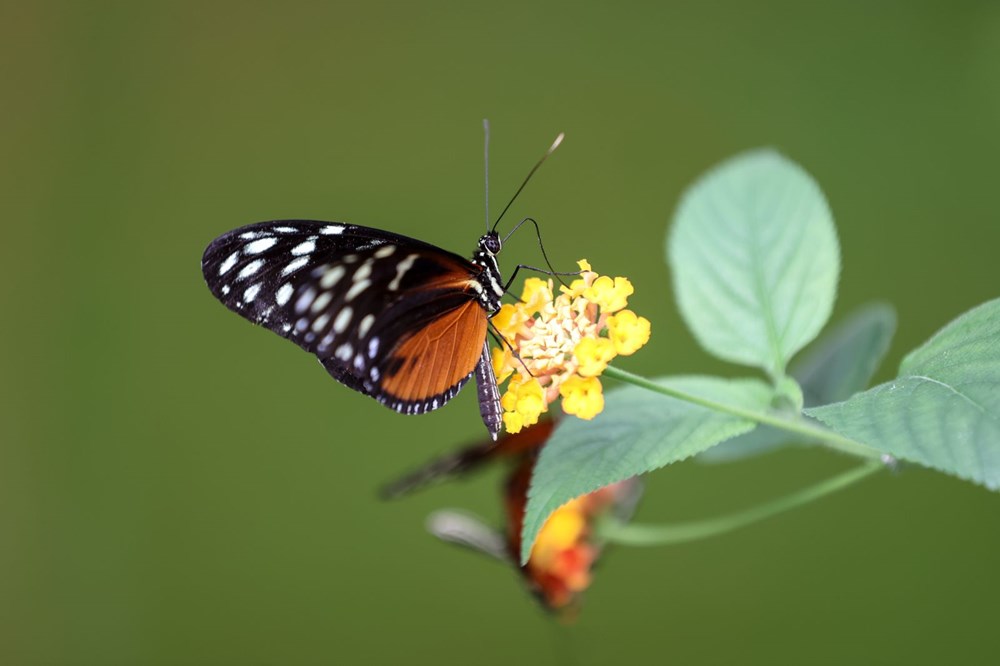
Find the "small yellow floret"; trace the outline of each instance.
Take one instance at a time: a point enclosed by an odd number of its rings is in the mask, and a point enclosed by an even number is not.
[[[568,287],[564,285],[560,287],[560,291],[571,298],[576,298],[581,296],[585,293],[596,276],[587,260],[582,259],[577,262],[582,272],[579,278],[572,281]]]
[[[604,312],[615,312],[624,308],[627,304],[627,299],[635,290],[628,279],[623,277],[617,277],[613,279],[607,276],[602,276],[596,279],[592,286],[584,292],[584,297],[598,304]]]
[[[504,412],[503,417],[505,431],[510,434],[514,434],[520,432],[524,426],[524,419],[518,412]]]
[[[494,347],[491,351],[493,368],[497,384],[501,384],[513,373],[513,369],[509,361],[508,357],[510,353],[506,348]]]
[[[563,409],[566,413],[576,415],[579,419],[590,420],[603,410],[604,402],[601,383],[596,377],[583,378],[576,376],[572,376],[562,383],[559,389],[563,399]]]
[[[577,372],[581,377],[593,377],[601,374],[616,354],[616,345],[608,338],[595,338],[589,337],[581,339],[574,349],[574,355],[579,365]]]
[[[525,282],[522,294],[523,308],[526,312],[528,316],[532,316],[538,312],[545,304],[551,302],[553,298],[553,294],[552,289],[548,281],[537,278],[528,278]]]
[[[536,378],[530,377],[525,381],[520,375],[515,375],[508,386],[508,391],[501,397],[501,405],[505,411],[504,420],[507,432],[514,433],[525,427],[538,423],[539,415],[546,410],[546,405],[543,388]]]
[[[649,340],[651,327],[648,319],[638,316],[630,310],[623,310],[607,318],[607,322],[610,339],[613,343],[615,351],[621,355],[630,355],[646,344]]]
[[[530,317],[519,308],[511,304],[503,304],[493,317],[491,318],[491,322],[505,339],[512,339],[521,325]]]

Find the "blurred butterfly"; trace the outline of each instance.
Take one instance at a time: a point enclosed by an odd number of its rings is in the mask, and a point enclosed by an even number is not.
[[[489,319],[499,308],[506,289],[496,260],[503,244],[495,226],[479,239],[477,249],[469,260],[428,243],[386,231],[350,224],[304,220],[280,220],[243,226],[214,239],[203,253],[202,270],[210,290],[225,306],[254,323],[271,330],[313,354],[336,380],[403,414],[420,414],[439,408],[453,398],[473,374],[477,377],[481,418],[494,439],[499,431],[501,408],[487,338]],[[561,134],[517,190],[516,197],[538,167],[563,139]]]
[[[467,474],[497,460],[508,460],[510,464],[503,486],[505,525],[503,531],[497,531],[471,515],[451,510],[436,511],[428,520],[428,530],[440,539],[466,547],[516,567],[520,551],[521,531],[530,479],[540,451],[554,428],[553,421],[544,421],[513,435],[505,435],[495,444],[487,442],[466,448],[436,460],[383,489],[384,498],[397,498],[441,480]],[[632,478],[597,490],[574,500],[557,510],[548,520],[540,532],[528,563],[518,569],[528,586],[545,608],[565,620],[572,620],[579,608],[583,593],[591,582],[592,569],[604,547],[593,530],[598,518],[609,514],[619,521],[629,521],[641,495],[642,487],[638,478]]]

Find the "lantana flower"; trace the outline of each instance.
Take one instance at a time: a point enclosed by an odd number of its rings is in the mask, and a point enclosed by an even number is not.
[[[650,336],[650,321],[625,308],[634,290],[628,278],[597,275],[586,260],[580,260],[581,274],[567,286],[562,285],[556,293],[553,281],[534,278],[526,279],[520,301],[513,304],[504,304],[491,320],[503,339],[504,345],[492,350],[494,370],[499,383],[509,382],[501,400],[505,428],[510,434],[535,423],[555,400],[562,396],[563,411],[583,419],[591,419],[604,409],[603,391],[599,377],[616,356],[632,354],[647,343]]]
[[[551,514],[539,532],[528,561],[521,570],[548,609],[562,612],[567,620],[571,620],[580,603],[581,595],[591,585],[593,567],[602,549],[602,543],[594,537],[595,522],[602,516],[612,512],[621,515],[623,507],[629,515],[638,497],[639,486],[635,478],[604,487],[566,503]],[[509,525],[518,532],[509,536],[515,558],[520,545],[520,532],[525,504],[523,500],[509,503]],[[515,473],[510,482],[511,493],[527,493],[527,473],[521,472],[522,479]]]
[[[496,442],[489,441],[465,448],[436,460],[385,488],[382,493],[388,497],[398,497],[445,478],[463,475],[502,459],[509,462],[503,483],[504,524],[501,530],[466,513],[453,510],[437,511],[428,522],[428,529],[441,539],[481,552],[519,569],[523,579],[544,607],[564,622],[574,621],[585,593],[591,584],[593,568],[605,545],[596,530],[597,522],[606,517],[621,522],[629,521],[642,492],[639,478],[631,478],[602,488],[573,500],[556,510],[546,521],[538,535],[527,564],[518,566],[523,521],[530,479],[540,451],[551,435],[555,423],[547,419],[514,435],[505,434]]]

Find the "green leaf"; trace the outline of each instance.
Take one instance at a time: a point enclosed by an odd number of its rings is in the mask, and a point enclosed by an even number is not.
[[[775,378],[783,375],[788,359],[815,337],[829,317],[834,302],[839,271],[839,247],[830,210],[817,184],[802,168],[773,150],[757,150],[734,157],[706,174],[685,193],[676,212],[668,243],[668,261],[672,268],[676,297],[683,317],[701,346],[718,358],[763,369]]]
[[[822,339],[793,364],[792,374],[800,383],[803,388],[806,406],[823,405],[846,399],[867,386],[889,347],[896,325],[895,311],[890,305],[882,303],[871,303],[856,310],[843,322],[824,335]]]
[[[946,326],[922,346],[908,355],[901,364],[898,378],[854,396],[847,401],[806,410],[807,414],[820,420],[835,431],[886,453],[982,484],[993,490],[1000,489],[1000,303],[999,299],[984,304],[964,314]]]
[[[888,304],[872,303],[855,310],[847,319],[827,332],[798,359],[792,364],[790,373],[802,386],[806,406],[817,406],[846,399],[867,386],[888,348],[895,329],[896,319],[894,310]],[[700,454],[699,461],[710,463],[731,462],[769,452],[798,441],[794,435],[768,426],[761,426],[752,431],[726,441]]]
[[[724,440],[752,429],[755,422],[658,394],[640,387],[628,386],[608,393],[604,412],[591,421],[569,418],[563,419],[542,451],[534,470],[524,520],[521,559],[525,562],[538,532],[550,514],[568,501],[608,485],[690,457]],[[711,377],[670,377],[656,380],[661,384],[707,399],[759,411],[767,411],[773,393],[765,383],[755,379],[727,380]]]

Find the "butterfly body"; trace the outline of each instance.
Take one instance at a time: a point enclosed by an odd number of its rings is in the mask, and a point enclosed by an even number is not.
[[[349,224],[303,220],[283,220],[242,226],[217,238],[206,248],[201,265],[209,289],[224,305],[245,318],[288,339],[316,356],[334,379],[404,414],[421,414],[446,404],[475,373],[479,387],[481,416],[494,439],[499,430],[501,409],[486,338],[489,317],[499,309],[504,290],[496,257],[501,244],[495,231],[483,235],[471,260],[419,240],[377,229]]]

